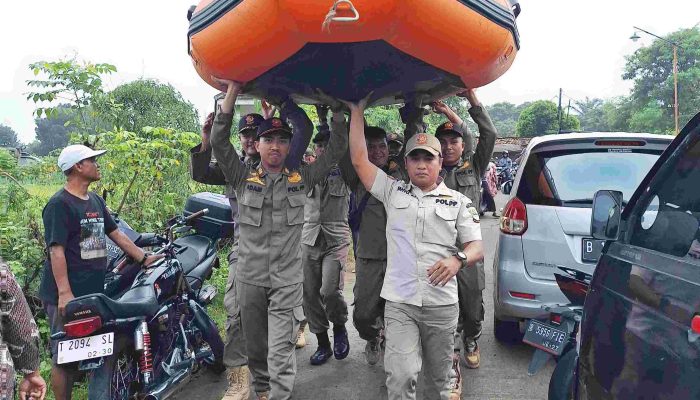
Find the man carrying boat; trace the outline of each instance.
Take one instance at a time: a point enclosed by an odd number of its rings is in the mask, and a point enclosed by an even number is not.
[[[291,168],[284,166],[288,157],[301,159],[304,149],[300,148],[297,154],[290,154],[291,129],[281,118],[272,118],[263,122],[258,129],[256,146],[261,157],[260,167],[254,168],[242,163],[228,138],[235,101],[242,88],[242,84],[231,81],[215,79],[226,91],[226,96],[214,121],[211,142],[214,154],[220,165],[228,183],[235,187],[239,205],[240,238],[239,259],[236,281],[243,330],[247,340],[247,353],[249,365],[258,399],[291,399],[296,371],[295,343],[300,321],[304,319],[302,310],[303,280],[300,243],[306,198],[309,191],[326,177],[338,159],[346,150],[347,136],[336,132],[344,132],[343,114],[334,115],[333,124],[341,129],[333,129],[329,149],[311,165]],[[295,129],[295,134],[311,135],[312,129],[311,121],[306,117]]]
[[[458,192],[449,189],[438,179],[442,161],[440,144],[434,136],[421,133],[415,134],[407,141],[405,163],[410,182],[398,181],[391,178],[369,160],[364,135],[363,114],[368,98],[356,103],[346,103],[351,110],[350,147],[352,163],[363,186],[383,203],[387,214],[386,230],[388,263],[381,295],[385,300],[386,342],[385,366],[389,399],[413,399],[416,395],[417,377],[425,360],[425,398],[448,398],[450,393],[449,375],[453,362],[454,333],[458,318],[458,299],[456,275],[461,268],[473,268],[476,262],[483,259],[480,229],[472,211],[477,212],[470,199]]]
[[[325,179],[310,190],[305,209],[305,221],[302,233],[302,244],[304,279],[304,310],[308,319],[310,331],[316,335],[319,346],[310,359],[311,365],[322,365],[332,356],[339,360],[345,359],[349,353],[350,345],[345,324],[348,318],[348,309],[343,295],[344,273],[350,242],[350,230],[348,224],[348,203],[349,191],[340,169],[336,164]],[[326,118],[328,108],[321,106],[317,108],[321,122],[318,132],[313,140],[316,159],[320,158],[328,147],[331,135]],[[331,346],[328,336],[329,323],[333,323],[333,346]],[[336,113],[341,112],[340,107],[333,109]]]
[[[448,106],[441,102],[433,103],[433,108],[447,117],[448,121],[438,126],[435,135],[440,142],[443,156],[443,163],[440,175],[448,188],[459,192],[472,200],[475,210],[480,210],[481,189],[481,181],[493,152],[497,135],[496,129],[486,111],[481,105],[474,90],[470,89],[464,93],[472,107],[469,110],[470,115],[477,125],[480,136],[475,151],[472,144],[473,140],[464,121]],[[458,330],[461,334],[465,360],[467,367],[473,369],[478,368],[480,364],[480,353],[477,342],[481,335],[484,310],[482,291],[485,287],[485,274],[483,262],[479,260],[473,268],[462,268],[457,275],[460,314]],[[459,339],[456,335],[453,372],[454,390],[456,399],[461,392],[461,374],[459,370]],[[479,220],[478,212],[474,218]]]

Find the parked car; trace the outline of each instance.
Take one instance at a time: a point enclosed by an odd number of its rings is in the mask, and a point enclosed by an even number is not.
[[[648,171],[672,140],[673,136],[623,133],[571,133],[534,138],[524,151],[511,193],[500,220],[500,231],[494,263],[494,331],[497,339],[511,342],[521,340],[527,319],[548,317],[544,307],[567,303],[567,299],[556,284],[554,273],[561,267],[570,268],[592,274],[604,243],[591,237],[590,226],[591,210],[595,193],[600,189],[613,188],[622,191],[628,199]]]
[[[700,185],[700,113],[685,126],[630,198],[620,191],[602,191],[597,193],[593,207],[591,229],[594,238],[607,241],[597,266],[585,304],[580,343],[580,355],[571,371],[577,372],[569,398],[584,399],[700,399],[700,261]]]

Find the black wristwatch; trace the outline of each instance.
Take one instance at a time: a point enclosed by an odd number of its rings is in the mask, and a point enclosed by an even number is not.
[[[466,253],[465,253],[462,251],[459,251],[453,255],[458,258],[461,262],[462,260],[463,265],[466,265],[468,259]]]
[[[144,251],[144,255],[142,259],[140,260],[138,264],[142,266],[143,266],[145,262],[148,257],[148,253]]]

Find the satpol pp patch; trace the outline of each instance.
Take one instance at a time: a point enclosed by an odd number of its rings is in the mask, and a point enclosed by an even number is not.
[[[480,217],[478,212],[475,207],[468,207],[467,210],[472,217],[473,221],[476,223],[480,223]]]

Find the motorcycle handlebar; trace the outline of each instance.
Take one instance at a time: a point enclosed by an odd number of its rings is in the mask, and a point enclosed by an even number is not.
[[[187,217],[185,217],[185,221],[190,221],[192,220],[200,217],[207,214],[209,212],[208,208],[205,208],[199,211],[198,211]]]

